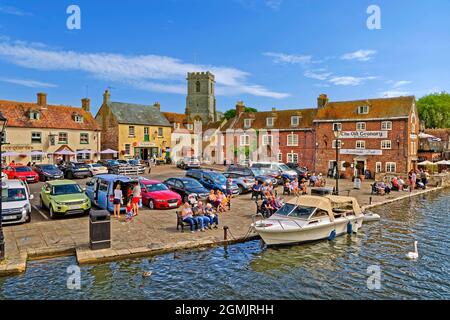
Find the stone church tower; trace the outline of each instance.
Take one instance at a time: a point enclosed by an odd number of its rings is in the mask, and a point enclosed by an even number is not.
[[[188,73],[187,77],[188,85],[188,90],[186,102],[186,115],[188,115],[191,120],[201,120],[203,124],[208,124],[206,123],[217,121],[218,119],[216,111],[215,86],[215,78],[213,74],[209,72],[195,72],[191,73]]]

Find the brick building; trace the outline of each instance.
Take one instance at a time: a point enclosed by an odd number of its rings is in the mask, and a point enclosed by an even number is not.
[[[321,95],[318,99],[318,108],[314,124],[316,139],[315,171],[326,173],[329,169],[334,168],[336,161],[336,143],[339,149],[339,170],[346,177],[363,174],[366,170],[370,171],[372,178],[377,173],[405,173],[415,166],[417,160],[419,121],[414,96],[391,98],[359,100],[351,101],[329,102],[327,95]],[[334,133],[336,129],[340,131],[340,137],[336,139]]]

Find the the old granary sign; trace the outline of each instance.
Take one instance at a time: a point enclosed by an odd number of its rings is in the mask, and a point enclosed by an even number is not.
[[[367,138],[371,139],[371,138],[375,139],[380,138],[387,138],[387,131],[344,131],[340,133],[340,139],[357,138]]]
[[[382,150],[374,149],[340,149],[340,154],[343,155],[359,155],[364,156],[375,155],[379,156],[382,155]]]

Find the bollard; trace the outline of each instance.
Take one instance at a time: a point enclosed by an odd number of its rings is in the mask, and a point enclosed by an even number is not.
[[[227,238],[228,228],[229,230],[228,226],[224,226],[223,228],[224,232],[224,239],[226,242]]]
[[[369,205],[373,204],[372,203],[372,197],[369,197]]]
[[[347,196],[351,195],[350,194],[350,191],[352,190],[347,190]]]

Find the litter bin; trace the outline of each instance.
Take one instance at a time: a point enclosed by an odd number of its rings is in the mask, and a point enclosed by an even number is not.
[[[333,192],[333,188],[321,187],[317,187],[319,188],[312,188],[311,191],[311,195],[320,195],[318,196],[332,195]]]
[[[110,213],[105,210],[92,211],[91,209],[89,221],[90,250],[106,249],[111,247],[111,228]]]
[[[359,177],[355,177],[354,182],[354,189],[361,189],[361,179]]]

